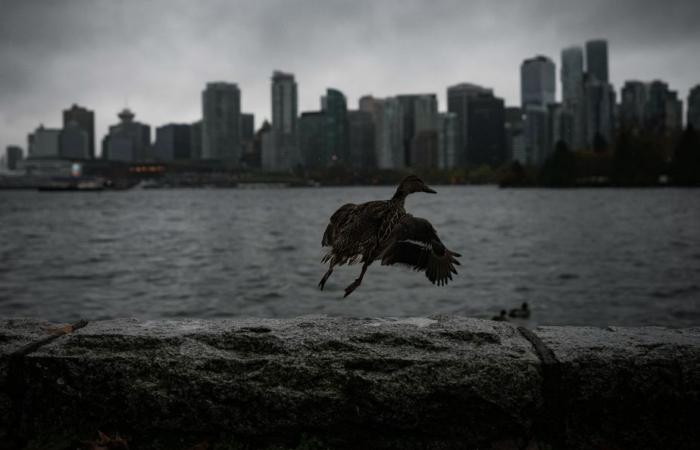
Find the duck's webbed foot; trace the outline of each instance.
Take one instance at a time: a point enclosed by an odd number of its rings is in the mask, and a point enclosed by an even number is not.
[[[357,280],[353,281],[350,285],[345,288],[345,291],[344,298],[350,295],[356,288],[360,286],[361,282],[361,279],[355,279]]]

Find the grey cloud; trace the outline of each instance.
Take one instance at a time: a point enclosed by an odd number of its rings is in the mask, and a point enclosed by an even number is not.
[[[329,85],[345,91],[352,106],[361,94],[390,95],[402,92],[438,92],[443,110],[445,86],[464,80],[490,85],[511,104],[518,102],[518,67],[522,59],[541,52],[558,61],[561,48],[596,36],[610,40],[612,78],[617,87],[627,78],[665,78],[684,96],[690,86],[700,81],[700,26],[700,1],[668,0],[660,4],[649,0],[594,1],[518,0],[485,1],[361,0],[263,0],[259,1],[115,0],[75,0],[53,1],[0,0],[0,146],[25,142],[25,135],[41,122],[48,126],[60,126],[60,110],[76,101],[96,110],[99,137],[116,118],[115,114],[127,101],[139,118],[151,124],[195,120],[200,114],[200,93],[205,81],[219,79],[238,82],[243,91],[243,109],[255,112],[257,123],[269,115],[269,78],[273,69],[292,70],[298,77],[301,110],[318,109],[319,97]]]

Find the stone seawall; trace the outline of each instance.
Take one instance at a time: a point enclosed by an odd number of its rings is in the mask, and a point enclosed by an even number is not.
[[[406,319],[346,319],[313,316],[282,320],[271,319],[142,321],[127,319],[71,324],[55,324],[26,319],[0,319],[0,448],[66,449],[79,447],[102,431],[113,437],[117,433],[128,441],[130,449],[356,448],[601,449],[700,449],[700,329],[541,327],[531,330],[509,324],[454,316]]]

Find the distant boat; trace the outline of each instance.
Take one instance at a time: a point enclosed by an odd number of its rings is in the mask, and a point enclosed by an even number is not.
[[[62,191],[79,191],[92,192],[101,191],[105,189],[104,181],[100,179],[88,179],[86,180],[54,181],[49,184],[41,185],[37,187],[37,191],[47,191],[51,192]]]

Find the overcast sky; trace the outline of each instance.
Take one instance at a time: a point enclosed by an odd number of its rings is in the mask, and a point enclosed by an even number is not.
[[[0,146],[16,144],[26,147],[26,134],[42,123],[48,127],[61,127],[61,110],[76,102],[96,111],[98,145],[108,126],[117,122],[116,113],[127,104],[136,114],[136,119],[155,126],[170,122],[192,122],[201,116],[201,90],[207,81],[220,80],[235,82],[242,88],[242,110],[256,114],[256,127],[270,115],[270,75],[275,68],[295,73],[298,84],[300,111],[318,109],[319,98],[328,86],[338,88],[347,95],[349,107],[355,109],[360,95],[388,96],[402,93],[437,92],[441,111],[445,109],[445,87],[460,82],[472,82],[490,87],[510,105],[519,103],[519,65],[523,59],[538,54],[550,56],[559,68],[561,48],[597,37],[609,40],[611,79],[618,91],[624,79],[665,79],[685,100],[690,87],[700,82],[700,1],[696,0],[591,0],[583,1],[553,0],[393,0],[299,0],[213,1],[173,0],[145,1],[119,0],[0,0]]]

